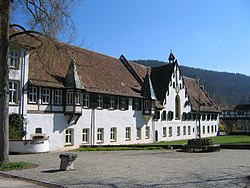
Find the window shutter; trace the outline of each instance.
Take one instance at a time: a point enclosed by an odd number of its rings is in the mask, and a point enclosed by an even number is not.
[[[96,94],[92,94],[88,97],[90,97],[90,102],[91,108],[96,108],[97,106],[97,95]]]
[[[110,107],[110,96],[103,96],[103,108],[105,109],[109,109]]]

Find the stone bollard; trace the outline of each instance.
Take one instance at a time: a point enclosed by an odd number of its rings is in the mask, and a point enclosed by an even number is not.
[[[60,166],[60,170],[65,171],[69,170],[73,170],[74,168],[73,162],[77,157],[77,155],[73,153],[63,153],[65,154],[60,154],[59,156],[61,160]]]

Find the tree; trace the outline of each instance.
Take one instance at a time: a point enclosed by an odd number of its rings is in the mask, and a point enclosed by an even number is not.
[[[68,31],[67,35],[71,38],[74,32],[74,26],[70,18],[73,6],[78,1],[70,0],[0,0],[0,29],[1,33],[0,35],[1,39],[0,44],[0,109],[0,162],[9,162],[9,124],[8,120],[9,98],[8,94],[9,90],[9,76],[8,53],[9,49],[10,41],[16,37],[22,35],[28,35],[37,38],[39,34],[48,37],[52,41],[60,36],[60,31]],[[18,23],[14,23],[15,19],[15,16],[19,16],[21,15],[25,15],[24,18],[27,18],[26,22]],[[10,13],[13,17],[10,20]],[[11,32],[15,27],[15,32]],[[64,38],[66,33],[64,32]]]

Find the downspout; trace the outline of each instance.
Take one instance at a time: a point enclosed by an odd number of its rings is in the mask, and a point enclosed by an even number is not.
[[[91,111],[91,135],[90,133],[91,137],[91,146],[95,145],[95,111],[94,107]]]
[[[25,82],[24,84],[25,80],[25,73],[26,57],[28,49],[27,48],[24,52],[24,55],[23,60],[24,58],[21,68],[21,84],[22,88],[21,103],[21,114],[23,118],[24,112],[24,90],[25,92],[24,86]]]

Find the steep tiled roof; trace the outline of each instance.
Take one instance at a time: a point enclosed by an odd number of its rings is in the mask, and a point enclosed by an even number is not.
[[[65,80],[70,63],[73,59],[75,61],[80,82],[87,91],[108,94],[128,96],[137,97],[141,97],[140,90],[141,90],[141,86],[136,79],[135,79],[121,62],[120,60],[112,57],[77,47],[62,43],[45,43],[38,50],[34,50],[30,53],[29,74],[29,79],[32,84],[44,86],[57,87],[61,88],[65,87]],[[137,71],[139,76],[143,77],[147,74],[147,69],[146,67],[129,62],[133,68]]]
[[[168,90],[169,83],[171,79],[171,76],[173,72],[175,65],[175,63],[168,63],[168,64],[161,66],[157,67],[153,67],[151,71],[151,79],[152,83],[155,93],[156,97],[160,102],[162,104],[165,98],[167,90]]]
[[[186,85],[186,89],[192,108],[193,111],[198,111],[200,106],[200,111],[203,112],[219,112],[219,108],[216,106],[212,100],[204,90],[203,87],[201,87],[197,81],[197,80],[183,76],[185,87]]]

